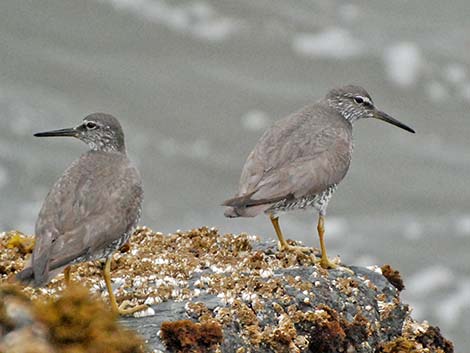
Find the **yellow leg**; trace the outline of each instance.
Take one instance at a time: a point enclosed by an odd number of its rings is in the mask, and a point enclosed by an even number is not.
[[[64,281],[67,287],[70,286],[71,282],[70,276],[71,266],[67,266],[64,270]]]
[[[334,263],[329,260],[327,256],[326,248],[324,240],[324,235],[325,231],[324,224],[324,216],[320,214],[318,220],[318,222],[317,229],[320,241],[321,253],[321,258],[320,263],[321,267],[325,268],[326,269],[330,268],[333,269],[337,267],[337,264]]]
[[[283,235],[279,225],[279,218],[274,216],[270,215],[270,219],[275,230],[277,236],[279,240],[279,245],[281,250],[285,250],[289,248],[289,246],[286,241]]]
[[[135,307],[127,309],[122,308],[117,305],[116,299],[112,289],[110,272],[111,266],[112,256],[108,256],[105,266],[103,270],[103,275],[106,285],[109,296],[112,311],[117,314],[122,315],[129,315],[142,310],[147,309],[147,305],[139,305]]]
[[[279,241],[279,245],[280,251],[285,251],[296,252],[294,251],[310,252],[311,250],[310,248],[299,246],[293,246],[288,244],[285,239],[280,228],[279,223],[279,218],[275,216],[271,215],[270,214],[270,219],[272,223]]]

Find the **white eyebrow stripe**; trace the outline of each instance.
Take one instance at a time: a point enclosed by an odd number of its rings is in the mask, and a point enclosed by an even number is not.
[[[352,98],[359,98],[363,100],[363,102],[368,104],[373,105],[373,104],[370,98],[365,96],[357,95]]]
[[[361,97],[364,101],[365,102],[370,103],[368,104],[372,104],[372,101],[367,97]]]

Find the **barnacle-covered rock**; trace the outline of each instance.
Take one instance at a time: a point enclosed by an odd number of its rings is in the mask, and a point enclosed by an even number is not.
[[[316,265],[313,251],[293,253],[278,252],[275,244],[263,242],[257,237],[246,234],[220,234],[215,228],[202,228],[165,235],[143,227],[137,230],[128,245],[115,254],[112,269],[113,284],[119,302],[128,300],[131,305],[146,304],[152,308],[133,317],[120,319],[121,323],[135,330],[146,340],[150,352],[323,352],[379,352],[448,353],[453,352],[452,344],[440,335],[439,329],[424,323],[417,323],[411,318],[408,306],[401,302],[399,295],[404,286],[399,273],[388,266],[366,268],[352,266],[327,271]],[[72,268],[71,280],[84,284],[106,301],[106,291],[100,273],[100,264],[86,263]],[[2,281],[8,281],[23,265],[28,254],[10,247],[1,255],[0,262]],[[64,287],[62,277],[58,276],[44,289],[24,288],[23,292],[28,298],[43,299],[60,297]],[[6,232],[0,242],[7,244],[9,240]]]

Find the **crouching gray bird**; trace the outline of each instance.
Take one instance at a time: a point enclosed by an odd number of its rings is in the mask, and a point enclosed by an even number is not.
[[[299,209],[315,208],[319,213],[317,228],[321,250],[320,265],[324,268],[333,268],[337,266],[328,259],[324,239],[324,218],[328,204],[338,185],[345,176],[349,168],[353,148],[352,127],[357,120],[365,118],[376,118],[392,124],[412,133],[414,130],[376,108],[369,94],[362,87],[351,85],[333,89],[322,99],[279,121],[264,133],[246,160],[241,176],[237,196],[224,202],[226,217],[253,217],[264,212],[269,216],[279,240],[280,249],[288,251],[296,250],[300,247],[292,247],[286,242],[279,226],[278,213]]]
[[[118,306],[112,290],[110,276],[110,266],[113,252],[128,241],[140,218],[143,193],[141,178],[138,171],[127,157],[123,131],[118,120],[109,114],[97,113],[87,116],[77,127],[37,133],[36,137],[66,136],[78,138],[87,144],[90,149],[68,167],[49,192],[42,206],[35,227],[35,246],[33,251],[31,265],[18,274],[17,279],[37,287],[46,285],[56,274],[65,269],[65,281],[69,282],[70,265],[93,260],[106,259],[103,274],[109,295],[112,310],[121,314],[129,314],[147,307],[139,306],[126,310]]]

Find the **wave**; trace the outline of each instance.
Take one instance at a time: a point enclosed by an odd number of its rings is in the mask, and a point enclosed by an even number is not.
[[[130,13],[146,20],[163,25],[172,30],[182,33],[189,34],[197,38],[212,41],[221,41],[227,39],[240,30],[242,24],[241,20],[226,16],[219,13],[209,4],[205,2],[194,2],[175,5],[165,1],[159,0],[97,0],[103,3],[107,3],[113,6],[116,10]]]

